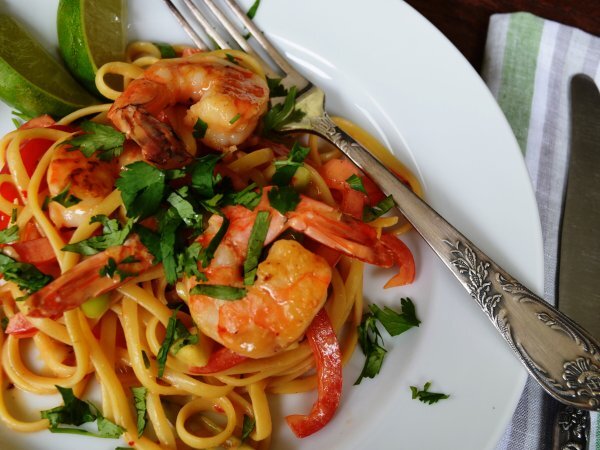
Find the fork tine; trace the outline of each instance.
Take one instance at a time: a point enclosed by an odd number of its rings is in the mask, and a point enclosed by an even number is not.
[[[184,3],[198,21],[206,33],[216,42],[219,47],[223,48],[227,48],[230,46],[227,42],[217,31],[209,22],[195,4],[190,0],[183,0]]]
[[[254,51],[245,38],[241,34],[233,23],[223,13],[216,5],[212,0],[203,0],[203,1],[231,36],[240,47],[246,52],[253,55],[253,56],[257,56]],[[184,0],[186,4],[191,3],[191,0]],[[197,10],[195,6],[193,7]]]
[[[189,23],[181,14],[177,8],[173,3],[172,0],[163,0],[182,27],[186,33],[190,36],[194,43],[197,47],[203,50],[209,50],[210,48],[198,34],[194,30]]]
[[[263,33],[237,4],[234,0],[225,0],[225,2],[236,16],[243,24],[248,29],[251,34],[265,51],[272,59],[286,74],[304,81],[304,79],[287,61],[271,43],[265,36]],[[204,0],[207,2],[213,0]]]

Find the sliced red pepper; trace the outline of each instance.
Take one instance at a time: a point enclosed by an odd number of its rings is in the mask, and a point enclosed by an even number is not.
[[[394,256],[395,264],[399,266],[399,272],[394,276],[385,284],[384,288],[389,288],[409,284],[413,282],[415,277],[415,265],[414,258],[410,250],[403,241],[392,235],[383,233],[381,237],[381,240],[385,246],[392,250]]]
[[[306,335],[316,361],[316,368],[318,380],[318,398],[309,415],[291,415],[286,417],[286,421],[294,433],[301,438],[308,436],[322,429],[333,417],[339,405],[342,388],[342,359],[341,352],[337,338],[326,312],[323,308],[315,317],[307,330]]]
[[[10,318],[6,329],[6,333],[18,338],[28,338],[34,336],[38,330],[29,321],[24,314],[19,312]]]
[[[34,265],[41,264],[46,264],[56,260],[56,256],[48,239],[44,237],[21,242],[18,242],[10,244],[19,255],[21,262],[29,263]]]
[[[208,363],[204,366],[196,366],[190,367],[189,372],[196,375],[205,375],[220,372],[236,366],[247,359],[247,357],[234,352],[227,348],[223,347],[211,354]]]

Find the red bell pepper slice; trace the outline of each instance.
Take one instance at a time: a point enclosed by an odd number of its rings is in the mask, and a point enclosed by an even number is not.
[[[34,336],[38,330],[29,321],[24,314],[19,312],[10,318],[6,329],[6,333],[12,335],[17,338],[28,338]]]
[[[235,366],[247,359],[247,357],[234,352],[227,348],[224,347],[212,353],[207,364],[204,366],[196,366],[190,367],[189,372],[196,375],[204,375],[211,374],[223,371]]]
[[[323,308],[315,317],[305,333],[315,358],[318,381],[318,398],[309,415],[291,415],[286,417],[287,422],[293,432],[300,438],[308,436],[320,430],[332,419],[339,405],[342,388],[342,359],[341,352],[337,338],[326,312]]]
[[[10,244],[19,255],[20,261],[36,265],[41,264],[46,264],[56,260],[56,256],[48,239],[44,237],[21,242],[18,242]]]
[[[395,264],[399,266],[399,272],[388,281],[384,286],[384,288],[396,287],[409,284],[413,282],[415,277],[415,265],[414,258],[410,250],[403,241],[392,235],[383,233],[381,237],[381,240],[385,246],[392,250],[394,256]]]

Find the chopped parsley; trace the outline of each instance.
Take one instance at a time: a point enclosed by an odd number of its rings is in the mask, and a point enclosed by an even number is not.
[[[258,263],[269,228],[270,222],[270,213],[267,211],[259,211],[256,216],[249,239],[247,255],[243,265],[244,271],[244,285],[253,285],[255,279]]]
[[[241,442],[243,443],[249,436],[254,429],[256,423],[255,419],[245,414],[243,418],[243,422],[241,438]]]
[[[301,120],[305,114],[303,111],[295,108],[296,102],[296,96],[297,90],[296,86],[292,86],[289,90],[283,102],[272,106],[270,110],[265,115],[263,119],[263,132],[268,133],[272,131],[278,131],[287,124],[292,122]]]
[[[238,63],[235,57],[231,54],[230,53],[226,53],[226,59],[230,62],[234,64],[238,64]]]
[[[391,195],[383,199],[376,205],[371,207],[371,206],[366,205],[363,211],[363,222],[369,222],[373,221],[389,211],[395,204],[395,203]]]
[[[149,369],[151,367],[150,360],[147,354],[143,349],[141,352],[144,365],[146,369]]]
[[[193,134],[194,138],[199,139],[201,139],[205,137],[207,129],[208,129],[208,124],[201,119],[199,117],[193,127]]]
[[[209,154],[198,159],[191,169],[192,185],[195,192],[203,198],[208,199],[214,197],[215,193],[215,186],[221,179],[220,175],[214,175],[216,165],[223,155],[215,155]]]
[[[100,276],[104,277],[105,276],[112,278],[116,275],[119,276],[120,281],[122,281],[129,277],[133,277],[139,275],[136,273],[128,272],[119,268],[119,265],[124,264],[128,264],[138,262],[140,261],[134,258],[136,257],[130,256],[125,258],[118,264],[112,257],[108,259],[107,264],[100,269],[99,272]]]
[[[0,326],[3,332],[5,332],[8,326],[9,322],[9,321],[8,317],[4,316],[3,316],[0,321]]]
[[[143,387],[132,387],[131,389],[133,396],[137,419],[137,427],[138,437],[141,437],[147,425],[147,405],[146,400],[148,389],[142,386]]]
[[[168,322],[165,337],[157,355],[158,371],[158,376],[160,379],[163,375],[166,364],[168,353],[176,354],[184,346],[198,343],[199,338],[197,334],[191,334],[182,322],[177,319],[178,307],[173,312]]]
[[[98,236],[94,236],[76,243],[69,244],[62,248],[62,250],[89,256],[105,250],[109,248],[123,244],[131,232],[133,227],[133,222],[130,218],[122,227],[116,219],[110,219],[105,215],[95,215],[90,220],[90,224],[95,223],[101,223],[103,226],[103,234]]]
[[[186,185],[177,191],[171,193],[167,198],[167,202],[173,206],[183,221],[186,225],[200,231],[202,230],[202,215],[198,212],[196,210],[195,206],[189,201],[188,188]]]
[[[241,118],[241,114],[239,113],[235,115],[229,122],[229,123],[233,125],[236,122]]]
[[[289,185],[298,167],[300,167],[310,151],[310,148],[301,146],[296,141],[292,147],[286,160],[275,161],[276,170],[272,178],[273,184],[279,186],[285,186]]]
[[[166,280],[170,284],[177,282],[177,263],[175,254],[177,239],[177,230],[183,221],[175,208],[171,207],[163,214],[159,214],[159,231],[160,239],[159,243],[160,253],[160,258],[162,262]]]
[[[262,190],[256,191],[257,185],[254,183],[252,183],[241,191],[237,192],[231,192],[227,194],[223,197],[223,204],[230,205],[242,205],[248,209],[253,210],[260,202],[262,195]]]
[[[270,94],[270,98],[278,97],[282,97],[286,96],[288,92],[285,88],[281,83],[282,79],[280,78],[271,78],[267,77],[266,79]]]
[[[200,280],[206,281],[206,276],[198,270],[198,263],[202,249],[201,243],[195,242],[184,249],[184,251],[177,254],[177,271],[178,277],[184,275],[189,277],[194,276]]]
[[[279,187],[275,186],[268,193],[268,198],[271,206],[282,214],[286,214],[287,212],[295,210],[300,201],[300,195],[292,187],[288,186]]]
[[[448,394],[429,392],[429,389],[432,383],[428,382],[424,384],[423,390],[421,390],[415,386],[409,386],[412,393],[412,399],[417,399],[422,402],[430,405],[436,403],[441,400],[450,398]]]
[[[17,225],[13,225],[1,231],[0,232],[0,244],[6,244],[14,242],[18,240],[19,238],[19,229]]]
[[[354,174],[349,177],[346,181],[350,187],[351,188],[362,193],[367,194],[362,181],[362,178]]]
[[[83,121],[80,126],[85,132],[85,134],[79,135],[65,142],[78,149],[88,158],[92,156],[96,151],[99,159],[107,161],[119,156],[122,152],[125,139],[125,135],[108,125],[104,125],[89,121]]]
[[[137,218],[140,220],[156,213],[160,207],[166,187],[166,173],[143,161],[139,161],[126,166],[124,170],[116,181],[116,186],[121,192],[122,199],[127,211],[127,216],[131,218]]]
[[[41,418],[49,420],[49,430],[53,433],[74,434],[104,438],[116,439],[124,433],[124,429],[118,425],[103,417],[98,408],[90,402],[83,401],[74,396],[73,389],[56,386],[63,400],[64,405],[47,410],[41,412]],[[85,423],[96,421],[98,432],[94,433],[80,428],[66,427],[63,425],[70,425],[79,426]]]
[[[257,12],[261,0],[255,0],[247,12],[246,15],[249,19],[253,19],[255,16]],[[247,33],[244,37],[246,40],[250,38],[251,34],[252,33]]]
[[[70,188],[70,184],[65,187],[65,189],[55,196],[48,199],[48,202],[56,202],[67,208],[77,204],[82,200],[77,197],[69,193]]]
[[[174,49],[170,44],[154,42],[153,44],[159,49],[161,56],[162,59],[167,59],[174,58],[178,57]]]
[[[52,281],[52,277],[39,271],[34,265],[17,261],[4,254],[0,253],[0,272],[5,280],[13,282],[22,290],[28,293],[36,292]]]
[[[212,238],[207,247],[202,249],[200,253],[198,258],[201,262],[203,268],[207,268],[214,256],[214,254],[219,245],[226,233],[229,226],[229,220],[225,217],[223,217],[223,221],[220,228],[213,238]]]
[[[224,285],[220,285],[200,284],[192,288],[190,292],[193,295],[203,295],[222,300],[238,300],[244,298],[247,292],[245,288],[240,288]]]
[[[355,384],[360,384],[363,378],[373,378],[380,372],[385,355],[387,352],[383,345],[383,338],[377,326],[378,320],[392,337],[404,332],[413,327],[419,326],[420,320],[416,317],[415,308],[413,302],[406,297],[401,300],[402,311],[399,313],[387,307],[383,309],[373,304],[369,306],[370,312],[365,314],[358,328],[358,340],[361,348],[366,357],[364,365],[360,375]]]

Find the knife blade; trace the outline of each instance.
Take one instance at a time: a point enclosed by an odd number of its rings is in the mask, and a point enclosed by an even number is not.
[[[570,157],[560,236],[560,248],[558,268],[557,300],[559,309],[589,331],[597,340],[600,336],[600,137],[600,92],[592,79],[582,75],[576,75],[571,82],[571,138]],[[564,406],[559,407],[555,421],[553,449],[573,448],[587,449],[589,442],[590,417],[588,412]]]

